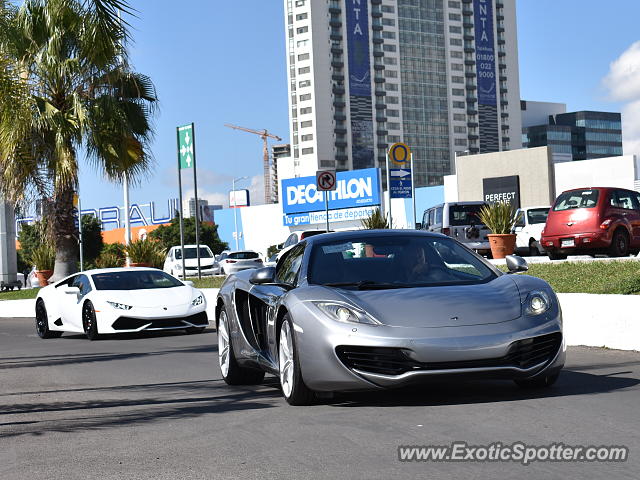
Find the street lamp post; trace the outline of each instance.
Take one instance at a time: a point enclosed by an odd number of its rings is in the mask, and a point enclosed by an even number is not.
[[[236,252],[239,248],[238,237],[237,215],[237,211],[235,191],[235,186],[236,182],[250,178],[247,176],[242,176],[244,177],[234,178],[232,182],[233,205],[234,211],[234,226],[235,248]]]

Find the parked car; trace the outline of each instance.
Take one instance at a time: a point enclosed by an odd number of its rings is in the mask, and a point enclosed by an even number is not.
[[[539,255],[543,255],[546,253],[540,242],[541,234],[546,222],[550,206],[538,206],[534,207],[519,208],[515,213],[515,221],[513,231],[516,235],[516,253],[534,256]]]
[[[487,235],[492,232],[479,220],[478,214],[486,202],[448,202],[432,207],[424,212],[421,229],[431,232],[443,234],[449,236],[482,255],[490,254],[490,246]]]
[[[549,213],[542,235],[541,242],[551,260],[564,259],[571,254],[594,254],[603,253],[616,257],[627,256],[630,252],[637,253],[640,248],[640,193],[626,189],[606,187],[590,187],[566,191],[559,195]]]
[[[218,262],[220,266],[220,274],[227,275],[233,274],[243,270],[258,268],[262,268],[264,266],[262,260],[257,252],[245,250],[243,251],[231,251],[223,258]]]
[[[95,269],[72,275],[54,284],[44,287],[38,292],[35,309],[37,334],[42,338],[58,338],[65,332],[85,333],[90,340],[95,340],[102,334],[108,334],[146,331],[183,329],[190,333],[200,333],[207,327],[208,321],[205,296],[189,282],[183,282],[157,268],[128,268]]]
[[[504,273],[458,242],[443,235],[418,231],[381,230],[361,230],[328,234],[306,239],[296,245],[283,256],[276,266],[237,274],[224,281],[216,301],[219,365],[224,381],[231,385],[261,383],[266,372],[278,376],[284,397],[292,405],[312,403],[316,392],[330,393],[341,391],[374,390],[449,378],[460,382],[469,377],[515,380],[522,387],[547,387],[555,382],[565,360],[561,313],[557,297],[549,285],[539,278]],[[526,260],[510,255],[506,260],[510,273],[526,271]]]
[[[182,272],[182,250],[180,245],[169,248],[163,267],[163,271],[172,275],[179,277],[191,276],[197,276],[198,272],[197,249],[196,245],[184,245],[185,263],[185,272]],[[216,274],[214,266],[214,256],[210,248],[205,245],[200,245],[200,267],[201,275],[212,275]]]
[[[276,253],[270,256],[264,264],[265,267],[275,267],[277,263],[278,253]]]
[[[229,250],[224,250],[224,251],[214,257],[214,262],[213,266],[214,274],[216,275],[220,275],[221,273],[221,262],[227,257],[230,252]]]

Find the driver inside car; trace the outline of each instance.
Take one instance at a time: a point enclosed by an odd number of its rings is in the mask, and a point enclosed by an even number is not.
[[[415,243],[411,243],[402,250],[401,263],[405,276],[404,281],[409,282],[419,282],[423,281],[436,282],[446,280],[447,276],[441,267],[430,264],[425,253],[425,249],[421,246]]]

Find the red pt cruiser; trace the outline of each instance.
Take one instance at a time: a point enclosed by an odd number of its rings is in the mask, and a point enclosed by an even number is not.
[[[627,256],[640,250],[640,193],[626,189],[598,187],[594,188],[583,188],[566,191],[559,195],[549,213],[544,230],[542,232],[541,243],[551,260],[564,259],[569,255],[605,253],[616,257]]]

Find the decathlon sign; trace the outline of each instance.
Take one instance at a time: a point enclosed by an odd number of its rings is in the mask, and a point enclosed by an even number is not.
[[[329,193],[329,209],[332,210],[364,207],[380,204],[380,194],[379,169],[375,168],[343,172],[338,172],[336,176],[336,189]],[[283,202],[283,214],[288,214],[320,211],[324,210],[324,193],[316,188],[316,176],[304,177],[282,180]]]

